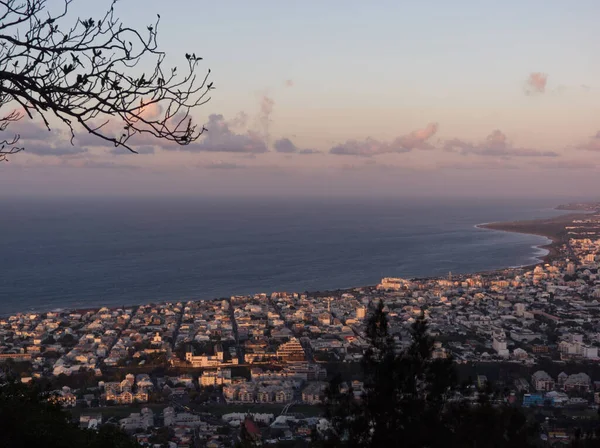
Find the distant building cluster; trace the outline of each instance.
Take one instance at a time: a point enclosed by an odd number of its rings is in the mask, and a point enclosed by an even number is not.
[[[499,371],[511,366],[531,373],[500,379],[509,392],[505,400],[528,407],[560,407],[564,409],[600,405],[600,385],[589,367],[598,366],[600,341],[600,219],[595,213],[566,225],[569,239],[555,245],[552,262],[485,273],[418,279],[385,278],[376,286],[354,288],[334,293],[285,293],[259,294],[219,299],[84,310],[21,313],[0,319],[0,362],[18,366],[23,383],[46,379],[56,388],[47,398],[66,407],[86,407],[79,424],[92,429],[106,421],[103,415],[112,405],[131,406],[135,412],[119,420],[119,425],[149,447],[160,433],[177,446],[231,446],[231,429],[242,425],[259,439],[272,436],[281,440],[302,439],[327,424],[322,418],[294,414],[294,407],[320,405],[327,385],[329,367],[353,371],[368,347],[365,325],[374,306],[381,300],[387,313],[390,334],[399,350],[411,344],[410,326],[421,316],[427,319],[430,333],[436,340],[432,355],[435,359],[453,359],[457,364],[497,366]],[[352,390],[357,401],[361,399],[363,385],[358,377],[342,383],[342,390]],[[479,374],[473,382],[473,398],[488,382],[487,375]],[[233,411],[223,416],[211,414],[211,406],[228,406]],[[277,412],[236,412],[251,405]],[[548,431],[549,437],[559,437],[559,429]]]

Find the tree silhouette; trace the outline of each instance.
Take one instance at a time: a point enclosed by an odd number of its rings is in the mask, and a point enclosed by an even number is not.
[[[40,119],[49,131],[53,120],[63,123],[70,131],[72,145],[76,128],[110,144],[136,152],[130,139],[135,135],[144,135],[181,145],[186,145],[196,140],[206,130],[191,123],[190,110],[207,102],[209,91],[213,89],[213,83],[208,81],[210,70],[200,77],[196,73],[200,58],[194,53],[185,53],[186,69],[180,77],[176,68],[164,68],[165,53],[158,49],[157,38],[160,16],[142,32],[126,26],[115,16],[115,0],[105,14],[97,18],[78,18],[72,26],[67,23],[69,6],[73,0],[65,0],[59,11],[47,9],[47,0],[2,0],[0,4],[0,109],[4,110],[0,118],[0,132],[7,137],[0,137],[0,160],[6,160],[8,156],[24,149],[19,143],[21,136],[17,133],[7,136],[11,124],[25,117]],[[146,63],[147,58],[152,60],[151,70],[144,72],[136,69],[140,61]]]
[[[47,395],[42,392],[40,388],[35,385],[24,385],[9,379],[9,381],[0,386],[0,422],[2,422],[2,431],[0,431],[0,446],[8,448],[34,447],[63,448],[79,447],[90,448],[114,447],[119,448],[132,448],[140,446],[118,427],[111,425],[102,425],[98,431],[80,429],[70,421],[71,416],[60,408],[59,404],[53,404],[46,399]]]
[[[252,448],[257,447],[262,445],[258,437],[250,432],[248,428],[248,420],[251,419],[247,415],[245,419],[240,426],[239,440],[234,444],[235,448]]]
[[[519,410],[505,406],[493,406],[485,392],[481,394],[478,404],[474,407],[458,397],[459,387],[454,367],[450,359],[432,359],[433,339],[428,335],[426,319],[420,316],[411,327],[412,342],[408,348],[401,351],[396,348],[393,340],[388,333],[388,324],[383,305],[380,301],[367,322],[366,335],[369,345],[363,360],[364,391],[360,400],[356,400],[352,390],[345,392],[340,391],[341,377],[334,378],[326,392],[325,416],[330,424],[330,430],[317,442],[323,446],[370,447],[392,446],[413,447],[445,447],[450,446],[473,447],[529,447],[534,429]]]

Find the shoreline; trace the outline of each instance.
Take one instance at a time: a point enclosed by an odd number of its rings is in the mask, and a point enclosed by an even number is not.
[[[533,255],[532,257],[537,261],[533,263],[515,266],[510,268],[528,268],[541,263],[546,264],[550,262],[558,256],[558,246],[560,242],[557,238],[543,233],[538,233],[505,229],[500,228],[505,222],[495,222],[493,223],[485,223],[474,225],[475,228],[483,230],[509,233],[513,233],[536,236],[546,238],[547,242],[540,244],[531,246],[532,249],[542,250],[546,252],[545,254]]]
[[[560,253],[559,247],[568,241],[568,235],[566,232],[566,226],[576,219],[580,219],[590,214],[589,210],[582,210],[570,208],[560,208],[565,206],[558,205],[555,210],[567,211],[572,212],[549,218],[500,222],[481,223],[474,226],[475,228],[500,232],[519,233],[525,235],[532,235],[546,238],[549,242],[545,244],[532,246],[535,248],[548,251],[548,253],[537,258],[539,262],[526,265],[522,268],[528,268],[533,267],[540,263],[547,264],[559,257]]]
[[[543,218],[531,220],[481,223],[472,226],[477,229],[501,232],[518,233],[525,235],[532,235],[546,238],[548,243],[530,246],[533,249],[547,251],[544,255],[532,255],[535,261],[524,265],[501,267],[487,271],[477,270],[470,273],[456,273],[462,275],[491,275],[509,270],[522,270],[533,269],[536,265],[549,263],[560,255],[559,246],[566,240],[565,225],[574,219],[587,215],[579,210],[571,210],[579,213],[569,213],[550,218]],[[224,297],[211,297],[213,298],[196,299],[192,298],[154,301],[116,306],[99,304],[95,306],[70,307],[66,306],[43,310],[30,309],[16,312],[0,313],[0,317],[10,316],[15,314],[59,312],[86,312],[103,308],[114,309],[125,307],[137,307],[147,305],[155,305],[173,302],[204,300],[220,300]],[[309,293],[317,296],[333,292],[348,291],[359,288],[373,288],[377,285],[360,285],[358,286],[349,286],[338,288],[309,291]],[[435,276],[425,276],[418,279],[439,278]],[[564,210],[558,205],[554,210]],[[241,294],[229,294],[226,298]],[[257,293],[249,293],[253,295]]]

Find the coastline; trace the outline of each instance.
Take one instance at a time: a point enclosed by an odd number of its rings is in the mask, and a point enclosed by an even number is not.
[[[550,263],[560,255],[560,248],[565,241],[567,236],[565,226],[573,220],[588,215],[580,210],[569,210],[576,213],[569,213],[550,218],[517,221],[480,223],[472,226],[477,229],[533,235],[546,238],[547,242],[531,246],[531,248],[539,252],[532,255],[534,261],[524,265],[500,267],[490,270],[475,270],[470,274],[478,274],[491,275],[510,270],[522,270],[531,269],[540,264]],[[20,311],[20,313],[41,313],[55,311],[84,312],[105,307],[112,309],[120,308],[120,306],[98,304],[92,307],[81,304],[84,306],[66,307],[60,307],[47,310],[33,309]],[[357,286],[348,286],[337,288],[311,291],[310,293],[318,296],[329,293],[348,291],[358,288],[370,288],[376,285],[359,285]],[[133,307],[149,304],[157,304],[169,302],[176,302],[181,300],[160,300],[131,304],[125,304],[121,306]],[[191,297],[185,300],[221,300],[217,297],[201,299]],[[418,278],[437,278],[434,274]],[[0,316],[8,316],[8,313],[1,313]],[[539,251],[547,252],[542,255]],[[557,206],[556,210],[561,210]]]
[[[540,263],[548,264],[560,255],[559,248],[569,239],[565,229],[566,225],[570,224],[574,219],[578,219],[586,216],[586,213],[569,213],[550,218],[545,218],[529,220],[502,222],[494,222],[477,224],[475,227],[479,229],[539,236],[546,238],[551,242],[533,247],[546,250],[548,254],[538,257]],[[525,268],[533,267],[539,263],[534,263],[522,267]],[[557,207],[556,210],[562,210]]]
[[[531,248],[545,251],[547,253],[541,254],[534,254],[532,257],[537,261],[533,263],[510,267],[513,268],[527,268],[535,266],[540,263],[545,264],[550,262],[558,256],[558,248],[560,245],[560,240],[554,236],[552,236],[539,232],[532,232],[501,228],[505,224],[509,224],[511,223],[498,222],[496,223],[484,223],[475,225],[474,227],[483,230],[511,233],[517,233],[525,235],[532,235],[542,237],[547,239],[546,243],[531,246]]]

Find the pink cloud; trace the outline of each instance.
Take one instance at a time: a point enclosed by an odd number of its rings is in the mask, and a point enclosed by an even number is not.
[[[425,128],[414,131],[406,135],[399,137],[388,143],[379,141],[370,137],[362,141],[356,140],[350,140],[332,147],[329,151],[331,154],[342,155],[350,155],[368,157],[386,153],[403,153],[408,152],[414,149],[431,149],[435,148],[427,142],[437,131],[439,127],[438,123],[430,123]]]
[[[146,104],[142,103],[137,113],[144,119],[149,120],[156,120],[160,118],[163,114],[162,107],[157,103],[150,103]]]
[[[529,75],[529,77],[526,82],[526,86],[525,91],[527,95],[534,94],[540,94],[544,93],[546,89],[547,79],[547,74],[539,72],[534,72]]]
[[[426,141],[434,135],[435,135],[439,127],[439,123],[430,123],[423,129],[417,130],[412,132],[405,136],[397,138],[394,142],[403,148],[409,149],[409,150],[414,148],[419,149],[433,149],[433,147]]]

